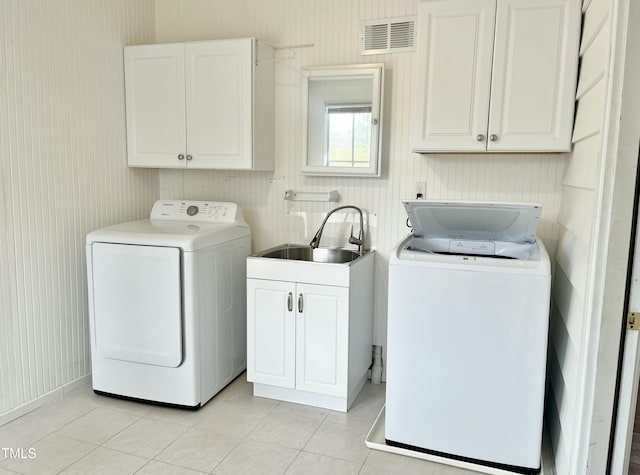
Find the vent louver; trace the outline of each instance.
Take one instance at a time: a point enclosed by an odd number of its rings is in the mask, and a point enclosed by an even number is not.
[[[403,17],[390,19],[367,21],[362,23],[361,35],[362,43],[362,55],[391,53],[398,52],[415,51],[415,17]]]

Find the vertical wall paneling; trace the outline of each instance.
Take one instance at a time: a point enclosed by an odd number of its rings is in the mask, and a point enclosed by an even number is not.
[[[640,129],[638,118],[639,103],[637,89],[640,80],[637,65],[639,50],[636,31],[638,16],[630,17],[630,11],[636,8],[635,1],[615,0],[610,4],[611,54],[603,132],[603,155],[598,186],[597,217],[595,224],[593,255],[594,259],[592,305],[587,310],[591,320],[588,332],[588,348],[585,359],[585,392],[586,410],[581,414],[582,424],[578,456],[578,471],[585,467],[592,473],[608,472],[609,438],[612,427],[613,413],[621,331],[624,326],[624,301],[627,275],[629,248],[634,244],[630,241]]]
[[[588,303],[590,260],[595,212],[596,189],[602,157],[602,130],[604,121],[606,80],[611,44],[608,17],[609,0],[595,0],[584,13],[583,30],[581,44],[581,65],[578,84],[580,95],[578,99],[573,140],[574,148],[563,184],[563,198],[559,218],[560,228],[559,245],[556,252],[557,271],[554,277],[549,356],[549,378],[546,416],[551,435],[557,472],[570,474],[575,460],[575,451],[578,446],[578,408],[580,404],[582,361],[588,331],[587,324],[583,316]],[[600,45],[603,41],[604,45],[592,49],[587,45]]]
[[[207,199],[235,201],[242,207],[252,230],[254,251],[285,242],[308,242],[311,237],[304,230],[315,228],[333,204],[321,203],[286,202],[281,198],[286,189],[321,190],[337,189],[341,195],[341,204],[354,204],[375,215],[378,223],[376,234],[377,250],[375,285],[375,344],[386,346],[387,264],[392,247],[409,231],[405,225],[406,216],[399,201],[413,197],[415,181],[426,181],[428,198],[538,202],[544,204],[540,234],[553,255],[559,229],[557,222],[566,156],[562,154],[446,155],[419,155],[411,153],[409,141],[415,82],[415,53],[359,56],[360,21],[417,15],[416,0],[329,0],[320,2],[309,0],[239,0],[232,2],[217,0],[186,2],[178,0],[156,0],[156,36],[158,42],[200,40],[232,37],[255,36],[276,45],[314,44],[313,48],[279,49],[276,55],[276,166],[273,173],[220,171],[160,170],[160,194],[162,198]],[[385,95],[382,146],[382,176],[378,178],[362,178],[302,177],[299,170],[302,157],[301,103],[302,67],[370,62],[385,62]]]
[[[123,0],[64,0],[53,2],[34,0],[3,0],[0,5],[0,249],[0,423],[11,418],[6,415],[90,373],[84,246],[84,238],[88,231],[102,226],[145,216],[158,195],[158,173],[153,170],[133,170],[126,167],[122,51],[123,45],[154,42],[154,0],[130,2]]]
[[[563,183],[562,203],[559,215],[560,234],[556,255],[557,272],[554,277],[549,357],[549,378],[546,415],[555,455],[556,472],[570,474],[605,473],[607,462],[626,274],[637,154],[637,134],[632,153],[618,153],[619,129],[625,124],[621,104],[626,34],[627,30],[625,15],[629,2],[625,0],[584,0],[583,5],[583,28],[580,53],[581,59],[572,155]],[[625,79],[625,87],[637,88],[637,78]],[[637,54],[637,47],[626,54]]]

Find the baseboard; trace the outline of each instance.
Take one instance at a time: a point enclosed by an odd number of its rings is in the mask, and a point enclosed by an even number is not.
[[[53,390],[30,401],[8,411],[0,414],[0,427],[26,414],[35,410],[51,401],[62,398],[66,394],[75,389],[85,384],[90,383],[92,375],[88,374]]]
[[[80,387],[91,383],[91,374],[89,374],[84,376],[62,386],[63,396],[74,390]]]

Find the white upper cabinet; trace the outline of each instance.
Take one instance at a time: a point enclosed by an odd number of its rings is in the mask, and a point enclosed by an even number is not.
[[[579,0],[429,0],[419,3],[418,48],[416,102],[413,136],[413,152],[557,152],[570,150],[578,60],[578,54],[581,14]]]
[[[437,151],[457,150],[484,151],[487,144],[476,139],[476,134],[486,136],[487,122],[491,84],[491,67],[495,13],[495,0],[457,0],[419,3],[418,57],[416,62],[418,67],[414,127],[414,151]]]
[[[273,51],[271,47],[252,38],[125,47],[125,82],[128,160],[129,166],[167,168],[274,170],[274,96],[275,92]]]
[[[125,90],[128,158],[129,166],[164,167],[184,167],[186,150],[185,97],[184,44],[164,44],[125,47]],[[182,153],[182,161],[176,158]]]

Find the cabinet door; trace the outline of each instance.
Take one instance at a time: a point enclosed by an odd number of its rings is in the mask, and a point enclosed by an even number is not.
[[[188,43],[185,46],[187,118],[187,153],[190,157],[188,166],[196,168],[241,169],[252,169],[252,58],[253,44],[251,38],[231,40],[222,40]]]
[[[256,279],[247,279],[247,379],[253,382],[288,388],[295,388],[295,314],[294,310],[295,290],[295,284],[291,283]]]
[[[184,44],[178,43],[124,47],[127,143],[128,166],[153,167],[185,167],[186,136],[185,123]]]
[[[297,284],[296,308],[297,314],[296,337],[296,388],[300,390],[343,397],[347,394],[348,374],[348,345],[349,293],[348,288],[305,284]]]
[[[578,47],[581,15],[579,0],[499,0],[496,17],[496,32],[489,126],[488,150],[505,151],[569,151],[572,130],[578,57]]]
[[[413,151],[484,151],[486,147],[487,117],[488,113],[495,14],[495,0],[443,0],[431,2],[419,2],[418,44],[416,96],[413,137]]]

